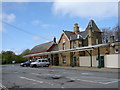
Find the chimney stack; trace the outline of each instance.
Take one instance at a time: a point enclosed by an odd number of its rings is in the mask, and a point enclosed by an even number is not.
[[[90,47],[93,43],[93,39],[92,32],[92,27],[93,26],[89,25],[88,36],[88,44]]]
[[[54,37],[53,41],[56,45],[56,37]]]
[[[75,33],[79,33],[80,31],[79,32],[79,27],[77,23],[75,24],[74,25],[74,31]]]

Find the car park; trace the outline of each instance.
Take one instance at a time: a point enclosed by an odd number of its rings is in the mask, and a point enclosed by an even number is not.
[[[30,66],[30,64],[34,61],[27,61],[25,62],[20,64],[20,66],[25,67]]]
[[[49,67],[50,63],[47,59],[37,59],[36,61],[31,63],[30,66],[31,67],[42,67],[40,66],[44,67],[43,66]]]

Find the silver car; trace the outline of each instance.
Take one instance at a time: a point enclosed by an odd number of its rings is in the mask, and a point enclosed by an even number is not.
[[[31,63],[30,66],[31,67],[36,67],[45,66],[49,67],[50,63],[47,59],[37,59],[36,61]]]

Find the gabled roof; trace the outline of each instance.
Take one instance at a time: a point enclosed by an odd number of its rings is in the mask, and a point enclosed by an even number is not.
[[[71,35],[75,35],[75,33],[71,31],[63,31],[69,39],[70,41],[70,37]]]
[[[88,35],[88,31],[90,28],[91,27],[92,27],[92,31],[99,32],[101,32],[99,28],[97,26],[93,20],[90,20],[87,27],[86,27],[85,31],[84,31],[77,33],[70,31],[64,31],[63,29],[63,33],[61,36],[61,38],[63,34],[66,34],[65,35],[68,40],[84,39],[86,39]],[[77,35],[81,35],[79,37],[79,39]],[[60,37],[59,42],[61,39]]]
[[[89,27],[91,27],[93,31],[101,32],[99,28],[97,26],[93,20],[90,20],[86,29],[84,30],[87,31],[91,28]]]
[[[84,39],[88,36],[88,31],[83,31],[78,33],[81,37],[82,35],[83,40]]]
[[[51,51],[58,51],[58,45],[56,44],[52,49]]]
[[[34,47],[30,50],[29,54],[37,53],[44,52],[48,51],[53,45],[54,43],[55,42],[52,41],[48,42],[38,45]]]

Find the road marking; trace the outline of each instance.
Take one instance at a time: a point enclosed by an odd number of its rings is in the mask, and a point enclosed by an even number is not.
[[[4,89],[8,90],[5,86],[0,83],[0,87],[2,88],[6,88]]]
[[[77,79],[69,77],[66,77],[70,79],[77,80],[87,82],[95,83],[104,84],[109,84],[119,82],[120,80],[117,80],[109,82],[101,82],[89,80],[81,79]]]
[[[24,77],[19,77],[22,79],[24,79],[36,82],[41,83],[43,83],[43,81],[41,81],[37,80]]]
[[[120,80],[115,80],[117,81],[113,81],[105,83],[103,84],[109,84],[119,82]]]
[[[49,76],[53,76],[53,74],[40,74],[34,73],[30,73],[30,74],[42,76],[48,75]]]
[[[25,77],[21,77],[19,78],[24,79],[36,82],[40,83],[44,83],[42,82],[44,81],[39,81],[34,79],[30,79]],[[53,86],[54,84],[49,82],[43,82],[48,84],[49,84]],[[31,84],[35,84],[37,83],[33,83]]]
[[[91,73],[80,73],[83,75],[94,75]]]

